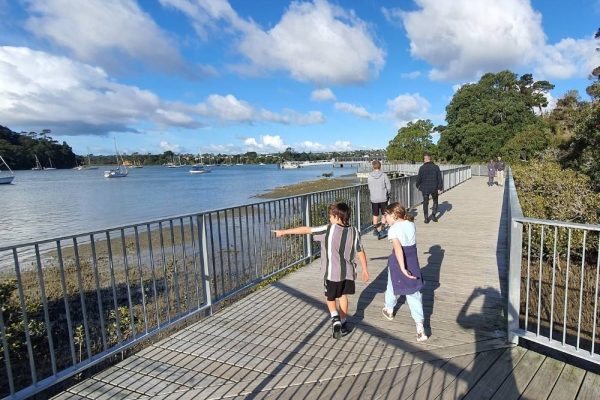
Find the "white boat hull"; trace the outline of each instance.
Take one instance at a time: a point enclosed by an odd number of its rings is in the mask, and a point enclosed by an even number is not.
[[[125,177],[129,174],[126,171],[124,172],[116,170],[110,170],[108,171],[104,171],[104,177],[107,178],[116,178]]]
[[[15,176],[6,176],[4,177],[0,177],[0,184],[9,184],[13,181],[14,177]]]

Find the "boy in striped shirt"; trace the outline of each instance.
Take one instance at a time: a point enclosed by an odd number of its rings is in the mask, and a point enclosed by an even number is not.
[[[333,337],[337,339],[348,334],[350,331],[346,323],[348,311],[348,300],[347,295],[355,293],[356,266],[356,258],[360,262],[363,281],[367,282],[369,278],[366,255],[361,245],[360,236],[358,229],[349,225],[351,211],[347,203],[332,203],[328,208],[329,224],[318,227],[310,227],[306,226],[274,231],[277,237],[293,234],[313,234],[313,240],[321,242],[321,275],[323,279],[327,306],[331,316]]]

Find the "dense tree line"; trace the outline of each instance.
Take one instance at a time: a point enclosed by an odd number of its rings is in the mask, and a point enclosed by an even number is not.
[[[0,126],[0,153],[12,169],[19,170],[32,168],[36,166],[35,157],[37,156],[43,167],[49,167],[51,162],[55,168],[71,168],[89,163],[93,165],[109,165],[117,163],[115,155],[76,155],[65,141],[61,145],[50,136],[51,131],[46,129],[40,133],[34,132],[24,132],[16,133],[6,127]],[[192,164],[202,162],[206,164],[239,164],[280,163],[284,161],[310,161],[337,158],[361,158],[365,157],[381,159],[385,158],[385,150],[369,150],[313,153],[309,152],[297,152],[289,146],[284,152],[269,154],[259,154],[253,151],[239,154],[177,154],[171,151],[166,151],[161,154],[142,154],[135,152],[131,154],[122,154],[126,164],[147,165],[162,165],[170,163]]]
[[[76,165],[76,156],[69,145],[65,142],[60,144],[50,136],[51,131],[47,128],[41,132],[17,133],[4,126],[0,126],[0,153],[12,169],[29,169],[36,166],[35,156],[37,156],[40,162],[43,167],[70,168]]]

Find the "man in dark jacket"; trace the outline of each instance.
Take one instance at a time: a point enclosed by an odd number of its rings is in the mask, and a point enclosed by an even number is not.
[[[438,194],[441,194],[443,190],[443,178],[439,166],[433,163],[429,154],[425,152],[424,157],[424,164],[419,169],[416,184],[417,189],[421,191],[423,196],[423,208],[424,222],[427,224],[430,220],[437,222],[438,220],[436,216],[438,207]],[[429,197],[430,195],[433,201],[431,218],[429,216]]]

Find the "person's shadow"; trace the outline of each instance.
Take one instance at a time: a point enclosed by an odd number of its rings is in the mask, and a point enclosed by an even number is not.
[[[434,311],[435,295],[434,293],[436,289],[440,287],[440,271],[444,257],[445,251],[440,245],[434,245],[430,247],[429,251],[423,254],[429,254],[426,265],[422,267],[421,272],[426,285],[422,290],[424,318],[424,324],[427,336],[432,336],[432,329],[430,321]]]
[[[460,310],[456,321],[462,328],[474,330],[476,347],[476,353],[481,353],[487,350],[482,348],[489,339],[495,337],[504,337],[506,330],[506,321],[501,293],[492,287],[483,288],[479,287],[474,289],[472,293]],[[502,398],[520,398],[520,394],[511,368],[507,373],[506,379],[500,375],[485,378],[496,381],[504,379],[500,387],[494,385],[491,381],[490,385],[480,384],[478,389],[479,393],[473,397],[488,398],[495,394],[497,389],[502,394]],[[475,377],[490,366],[481,364],[484,357],[477,356],[469,370]],[[483,295],[483,302],[478,313],[469,312],[475,300]],[[512,365],[510,348],[503,352],[502,361],[508,365]]]
[[[437,217],[439,219],[441,219],[445,213],[451,211],[453,207],[452,204],[447,201],[443,201],[443,202],[438,204]]]

